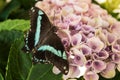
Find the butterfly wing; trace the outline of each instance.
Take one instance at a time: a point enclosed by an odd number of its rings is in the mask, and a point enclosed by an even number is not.
[[[44,12],[38,8],[36,7],[32,7],[30,11],[30,18],[31,20],[30,21],[31,25],[30,23],[31,26],[29,31],[27,32],[25,40],[25,44],[26,44],[23,49],[23,51],[26,51],[24,52],[29,51],[33,51],[31,50],[35,48],[33,47],[36,47],[40,42],[41,44],[41,40],[43,40],[45,33],[46,35],[46,31],[47,33],[49,29],[50,31],[51,26],[50,22],[48,18]],[[44,35],[40,35],[43,34],[44,34]],[[42,27],[43,26],[45,27]]]
[[[35,53],[34,56],[34,63],[36,63],[36,61],[42,63],[51,63],[57,67],[63,74],[68,74],[69,68],[69,66],[67,65],[69,65],[67,60],[61,59],[63,58],[56,56],[58,55],[53,55],[53,53],[49,51],[38,51],[38,54]],[[44,57],[42,56],[45,55]],[[43,53],[43,54],[42,55],[42,53]],[[44,60],[44,58],[45,58],[45,59]]]
[[[27,51],[32,51],[33,47],[34,49],[35,35],[37,27],[37,23],[38,13],[39,9],[37,7],[35,10],[33,6],[30,11],[30,20],[31,18],[30,23],[31,26],[29,30],[26,34],[25,39],[25,45],[22,50],[26,52]]]

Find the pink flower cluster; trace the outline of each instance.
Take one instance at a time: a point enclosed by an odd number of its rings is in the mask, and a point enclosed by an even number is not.
[[[120,70],[120,34],[119,36],[120,30],[120,23],[108,14],[107,11],[101,8],[97,5],[92,3],[91,0],[44,0],[36,3],[36,6],[45,11],[45,12],[48,16],[53,24],[59,28],[58,32],[57,33],[58,35],[61,39],[65,47],[66,51],[68,55],[68,59],[70,67],[70,69],[68,75],[64,75],[63,77],[65,80],[68,78],[79,78],[81,75],[82,74],[85,80],[97,80],[100,78],[99,77],[98,73],[104,77],[107,78],[113,78],[117,72],[115,72],[116,68],[119,72]],[[84,71],[81,71],[81,68],[84,68]]]

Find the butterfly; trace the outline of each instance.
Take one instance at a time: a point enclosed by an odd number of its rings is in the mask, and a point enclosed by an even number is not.
[[[57,28],[54,26],[52,24],[47,16],[44,11],[36,7],[32,7],[30,11],[31,24],[29,25],[31,25],[30,29],[27,33],[25,39],[25,44],[22,50],[26,52],[31,52],[33,56],[33,63],[50,63],[57,67],[63,74],[67,74],[69,70],[69,64],[67,60],[67,56],[63,45],[60,38],[59,38],[55,32],[57,31]]]

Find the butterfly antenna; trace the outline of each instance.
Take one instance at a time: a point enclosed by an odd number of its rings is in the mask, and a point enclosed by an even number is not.
[[[53,24],[53,31],[55,32],[59,29],[56,27],[55,18],[55,13],[56,13],[54,9],[54,15],[52,21],[53,21],[52,26]]]
[[[55,21],[54,23],[55,20],[55,11],[54,9],[54,13],[53,22],[54,25]],[[55,23],[55,25],[56,25],[56,24]]]

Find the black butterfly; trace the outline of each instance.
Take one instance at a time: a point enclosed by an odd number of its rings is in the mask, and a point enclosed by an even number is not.
[[[46,14],[40,9],[36,7],[32,7],[30,11],[31,24],[31,28],[30,29],[26,36],[25,41],[25,46],[23,47],[23,51],[27,52],[25,51],[32,52],[33,54],[33,63],[47,63],[49,62],[56,66],[63,74],[67,74],[69,70],[69,64],[67,60],[67,58],[64,47],[60,39],[55,33],[56,29],[57,31],[56,27],[51,24]]]

